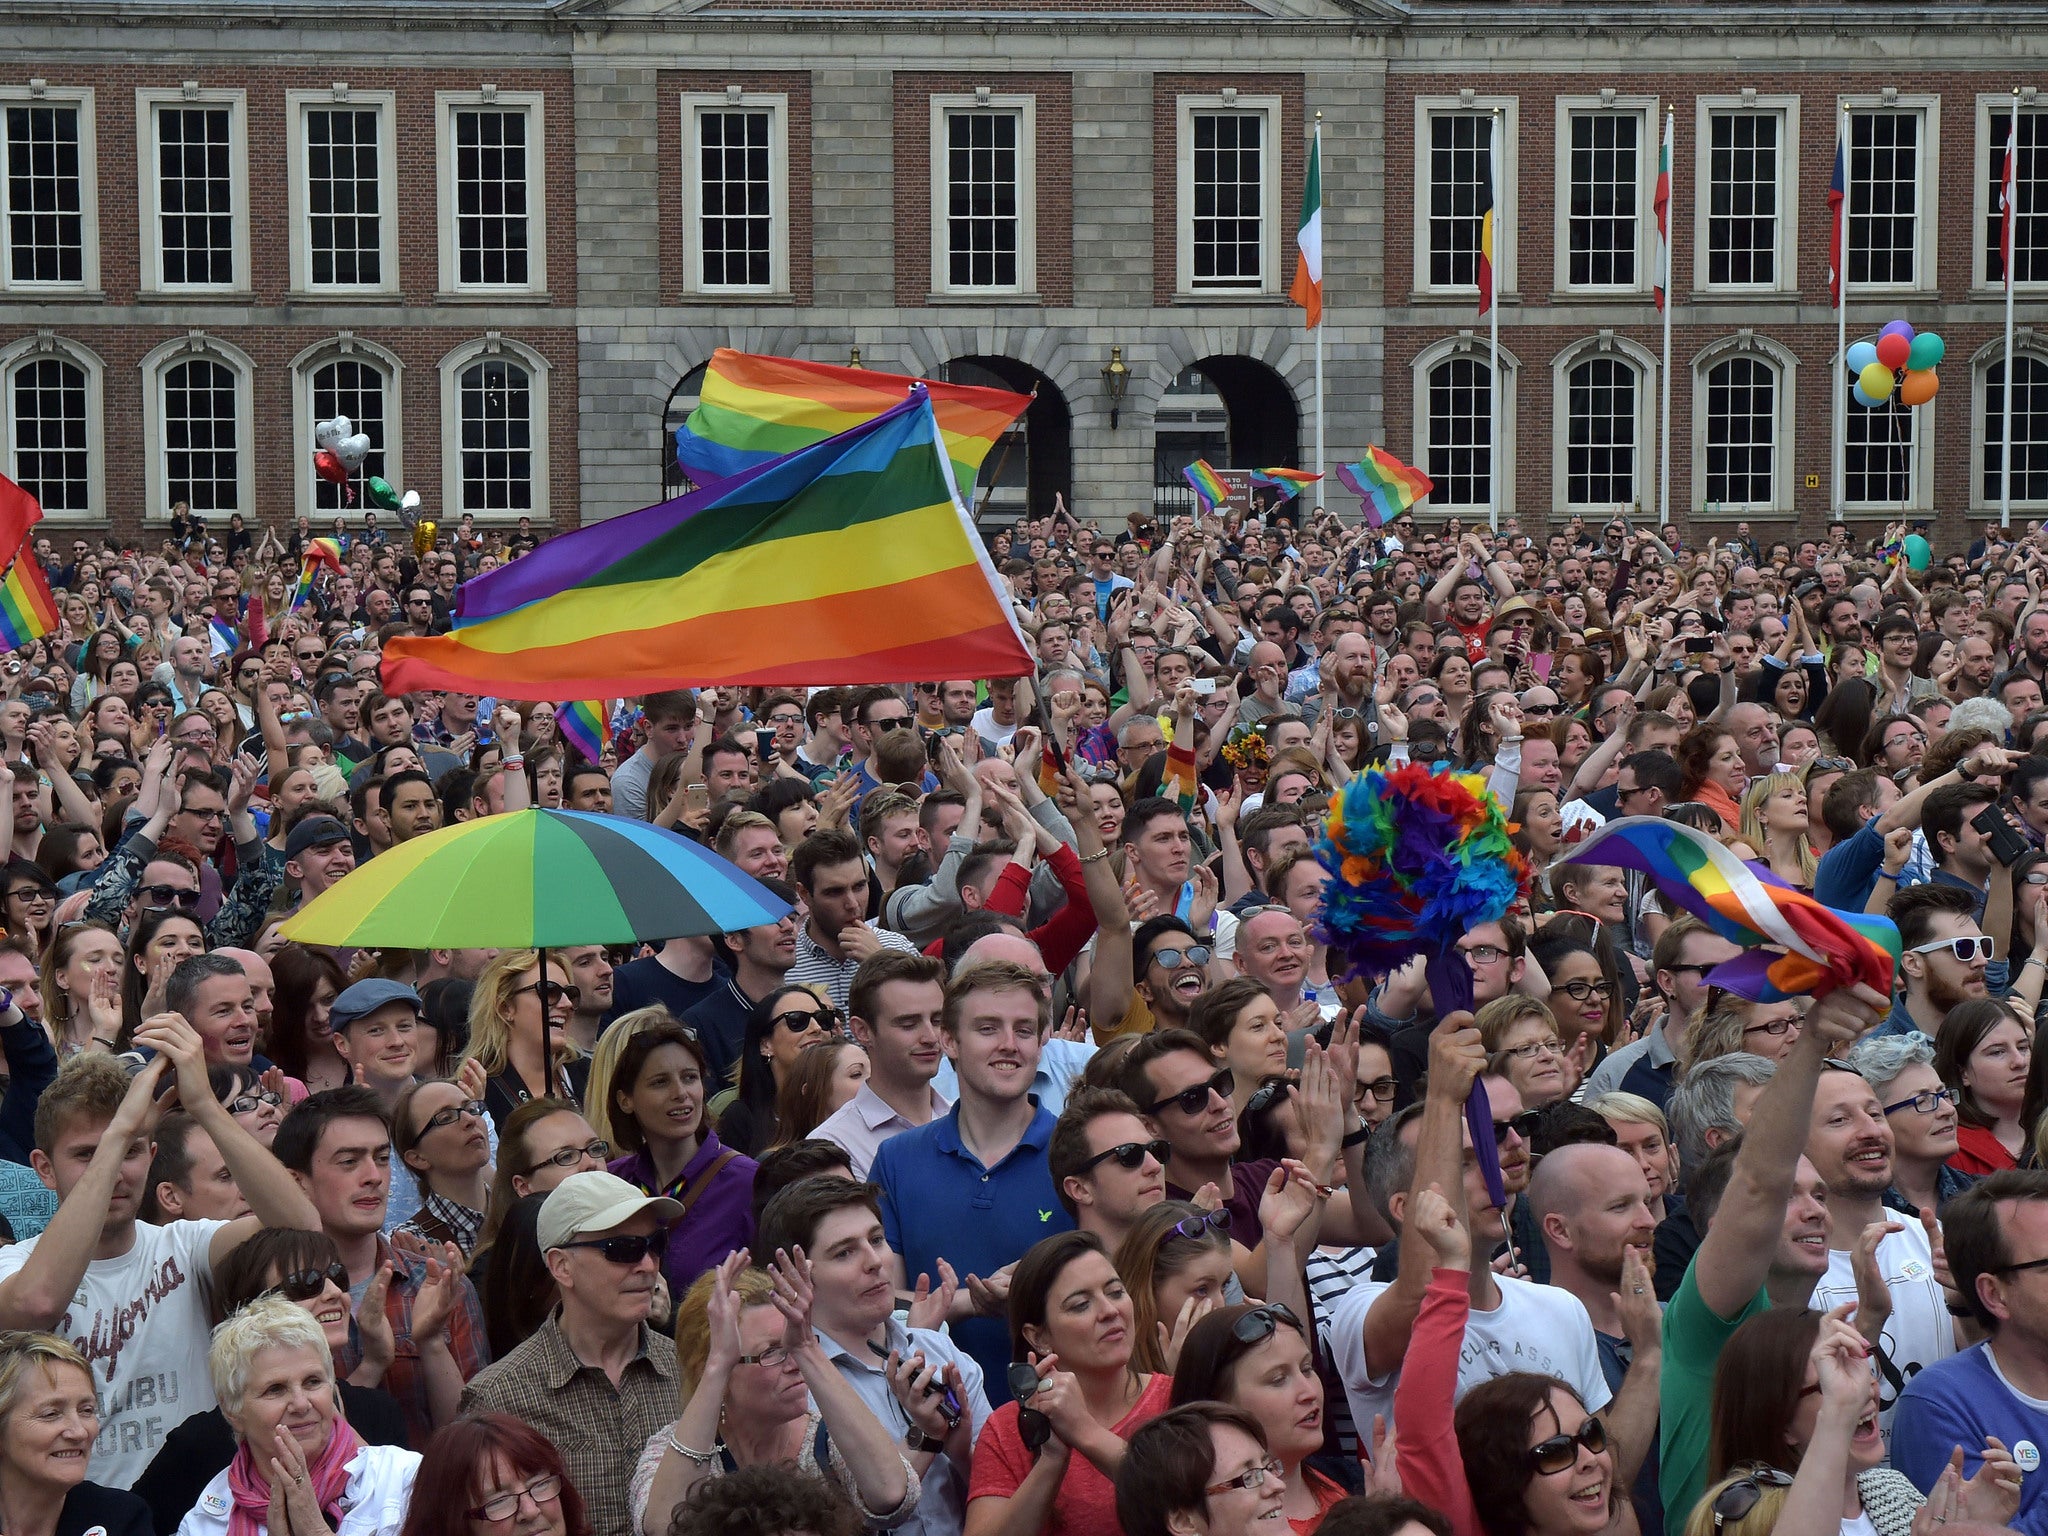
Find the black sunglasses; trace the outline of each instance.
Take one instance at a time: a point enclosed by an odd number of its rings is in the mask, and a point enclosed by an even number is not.
[[[1153,1114],[1170,1105],[1187,1115],[1199,1114],[1205,1110],[1212,1094],[1227,1100],[1233,1095],[1235,1085],[1234,1074],[1227,1068],[1218,1072],[1204,1083],[1194,1085],[1177,1093],[1153,1101],[1145,1113]]]
[[[1302,1323],[1285,1303],[1267,1303],[1252,1307],[1235,1321],[1231,1331],[1234,1339],[1245,1345],[1256,1345],[1269,1337],[1283,1324],[1305,1334]]]
[[[659,1260],[665,1250],[667,1230],[664,1226],[649,1234],[622,1235],[605,1238],[566,1242],[557,1246],[567,1249],[587,1248],[597,1250],[607,1261],[625,1267],[633,1266],[651,1254]]]
[[[162,884],[150,884],[139,887],[147,905],[159,908],[175,905],[185,910],[196,910],[201,898],[201,892]]]
[[[1579,1447],[1597,1456],[1607,1448],[1607,1435],[1599,1419],[1589,1417],[1575,1434],[1562,1434],[1545,1439],[1527,1452],[1527,1460],[1539,1475],[1553,1475],[1567,1470],[1576,1464]]]
[[[1076,1170],[1077,1174],[1085,1174],[1104,1162],[1113,1160],[1119,1168],[1129,1171],[1137,1170],[1148,1156],[1164,1167],[1171,1155],[1171,1144],[1164,1137],[1148,1141],[1122,1143],[1091,1156]]]
[[[1503,1144],[1511,1134],[1519,1137],[1526,1141],[1531,1140],[1541,1122],[1542,1110],[1526,1110],[1506,1120],[1496,1120],[1492,1122],[1496,1145]]]
[[[1284,1095],[1290,1085],[1289,1079],[1282,1075],[1276,1075],[1263,1081],[1247,1102],[1243,1114],[1247,1116],[1262,1113],[1278,1099]]]
[[[1731,1482],[1716,1495],[1711,1507],[1715,1529],[1719,1530],[1726,1523],[1742,1521],[1760,1500],[1763,1486],[1789,1488],[1794,1482],[1793,1476],[1781,1470],[1752,1462],[1747,1466],[1740,1477]]]
[[[773,1015],[769,1021],[771,1030],[777,1026],[786,1027],[793,1033],[800,1034],[814,1026],[830,1030],[837,1022],[837,1011],[825,1005],[814,1012],[792,1010]]]
[[[281,1277],[278,1282],[269,1288],[269,1294],[277,1294],[294,1303],[302,1303],[320,1295],[329,1281],[333,1282],[340,1291],[347,1292],[350,1288],[350,1277],[346,1266],[337,1261],[323,1268],[292,1272]]]
[[[574,1006],[580,1003],[582,995],[581,988],[571,985],[567,986],[549,981],[540,981],[515,989],[514,996],[529,992],[536,993],[547,1006],[565,998]]]

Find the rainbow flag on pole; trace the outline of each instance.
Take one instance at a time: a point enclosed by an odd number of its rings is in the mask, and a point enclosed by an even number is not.
[[[57,629],[59,617],[46,576],[33,553],[25,550],[15,559],[0,587],[0,650],[13,650],[25,646]]]
[[[675,433],[678,462],[694,482],[705,487],[858,426],[902,404],[913,387],[921,385],[929,394],[957,484],[965,495],[998,437],[1029,407],[1032,397],[998,389],[923,381],[883,372],[718,349],[706,367],[697,407]]]
[[[1363,513],[1369,525],[1375,528],[1406,511],[1434,488],[1433,480],[1420,470],[1405,464],[1381,448],[1374,446],[1368,449],[1367,458],[1356,463],[1338,466],[1335,472],[1340,481],[1361,498]]]
[[[610,737],[611,700],[592,699],[567,702],[557,705],[556,718],[557,730],[563,740],[575,748],[587,762],[597,764]]]
[[[1254,469],[1249,473],[1252,486],[1280,489],[1284,499],[1292,499],[1322,478],[1320,474],[1298,469],[1277,467],[1264,469]]]
[[[325,569],[337,574],[344,574],[346,568],[342,560],[338,541],[330,536],[311,539],[306,546],[300,574],[288,600],[286,612],[287,616],[296,611],[311,592],[320,571]]]
[[[1198,459],[1183,470],[1184,477],[1206,509],[1212,512],[1228,500],[1229,489],[1206,460]]]
[[[605,698],[687,687],[782,686],[907,682],[943,676],[1013,677],[1032,667],[1008,598],[957,495],[930,396],[919,388],[894,408],[846,432],[680,498],[579,529],[460,587],[452,634],[394,639],[382,654],[386,691],[450,688],[517,699]]]

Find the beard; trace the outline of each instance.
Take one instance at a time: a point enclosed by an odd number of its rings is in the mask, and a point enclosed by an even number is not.
[[[1967,983],[1960,985],[1951,982],[1938,968],[1930,967],[1926,979],[1927,998],[1934,1009],[1944,1015],[1951,1009],[1962,1003],[1984,995],[1980,989],[1976,994],[1967,989]]]

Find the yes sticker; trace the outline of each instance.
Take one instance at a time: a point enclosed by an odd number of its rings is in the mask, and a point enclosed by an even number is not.
[[[2019,1440],[2013,1447],[2012,1453],[2017,1464],[2023,1472],[2030,1473],[2041,1465],[2041,1452],[2030,1440]]]

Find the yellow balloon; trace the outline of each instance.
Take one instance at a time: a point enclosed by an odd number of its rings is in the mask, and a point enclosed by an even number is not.
[[[1892,394],[1896,381],[1892,370],[1880,362],[1873,362],[1865,367],[1858,376],[1858,382],[1866,394],[1881,403]]]
[[[413,543],[416,555],[424,556],[434,548],[437,532],[437,522],[424,518],[417,521],[413,530]]]
[[[1908,370],[1900,387],[1900,396],[1903,403],[1910,407],[1916,407],[1933,399],[1938,391],[1938,377],[1933,369]]]

